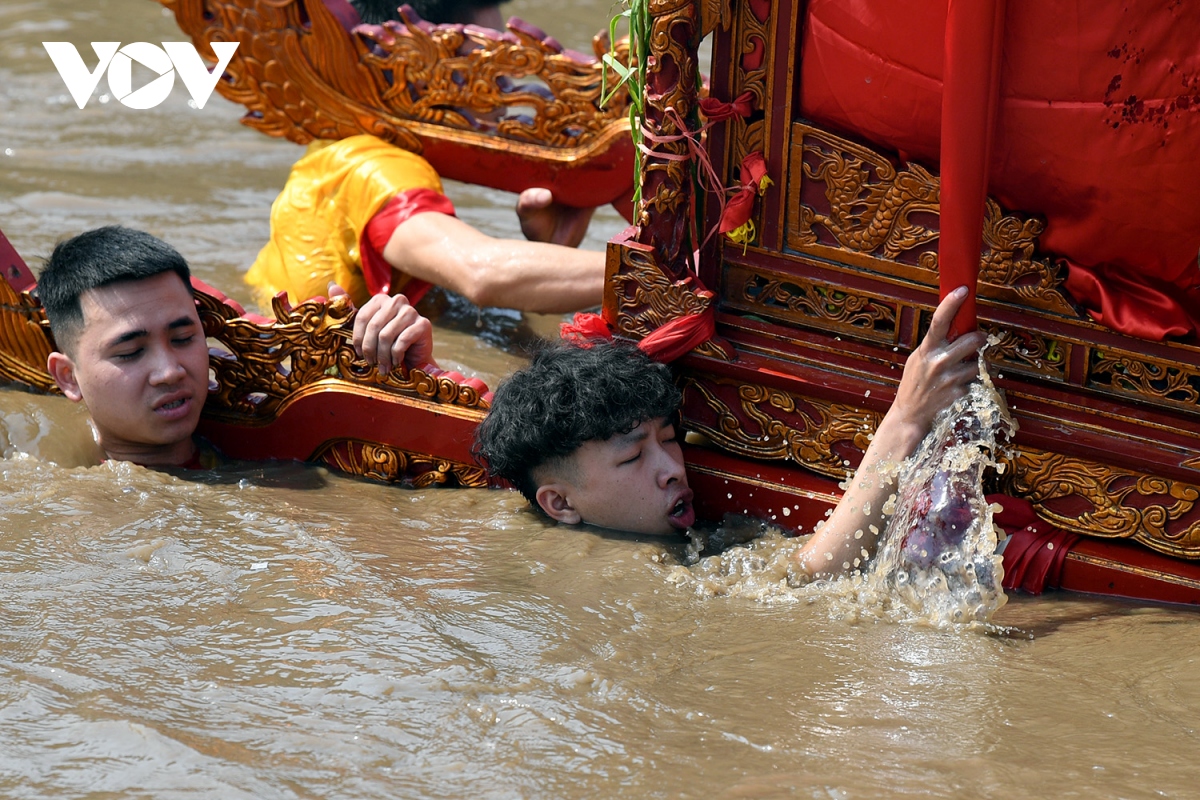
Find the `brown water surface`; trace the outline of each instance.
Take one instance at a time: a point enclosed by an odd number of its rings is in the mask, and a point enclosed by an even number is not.
[[[832,798],[1194,797],[1200,702],[1200,618],[1192,611],[1070,597],[1014,598],[997,616],[1010,635],[947,631],[851,619],[837,586],[765,594],[769,602],[707,592],[675,573],[683,543],[550,527],[504,492],[398,489],[352,480],[299,464],[243,465],[212,475],[170,475],[121,464],[97,465],[82,411],[64,400],[3,389],[0,399],[0,795],[7,797],[798,797]],[[0,6],[0,225],[28,258],[46,254],[58,237],[117,221],[164,235],[190,259],[200,277],[247,301],[240,276],[266,237],[268,209],[299,149],[237,125],[241,111],[216,96],[202,112],[188,108],[182,86],[158,110],[136,111],[94,98],[83,112],[72,104],[40,41],[178,40],[173,21],[151,0],[9,1]],[[439,355],[492,381],[515,367],[529,330],[552,331],[556,320],[487,312],[478,338],[470,310],[438,325]],[[537,8],[528,0],[511,8],[581,50],[610,10],[602,0],[564,0]],[[517,235],[509,194],[452,185],[448,190],[466,218],[492,234]],[[608,213],[587,244],[598,248],[622,223]]]

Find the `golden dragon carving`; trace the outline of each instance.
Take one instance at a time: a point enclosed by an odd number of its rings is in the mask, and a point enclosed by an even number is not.
[[[505,31],[452,25],[432,26],[409,16],[408,24],[364,25],[349,33],[321,0],[157,0],[174,14],[182,30],[192,37],[202,56],[214,64],[211,42],[238,41],[241,45],[216,88],[224,97],[249,109],[243,123],[267,134],[305,144],[315,139],[337,139],[369,133],[413,152],[423,152],[421,136],[464,139],[479,144],[504,140],[548,152],[574,148],[585,152],[627,132],[627,94],[621,89],[604,108],[599,101],[607,80],[610,90],[618,79],[611,69],[605,74],[598,59],[571,52],[535,28],[514,19]],[[599,55],[609,51],[607,39],[598,36],[593,45]],[[618,44],[617,59],[627,59],[628,44]]]

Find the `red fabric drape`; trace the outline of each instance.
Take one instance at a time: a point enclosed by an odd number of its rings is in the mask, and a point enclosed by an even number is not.
[[[998,107],[988,189],[1005,207],[1044,215],[1047,228],[1038,243],[1045,252],[1064,257],[1071,271],[1071,292],[1091,282],[1094,290],[1076,295],[1100,322],[1123,332],[1154,339],[1200,331],[1200,266],[1200,30],[1200,16],[1190,4],[1164,4],[1154,0],[1008,0]],[[868,140],[933,168],[938,165],[944,41],[948,0],[810,0],[806,5],[800,67],[800,115],[821,124]]]
[[[400,224],[420,213],[434,212],[455,216],[455,210],[450,200],[440,193],[426,188],[417,188],[398,193],[378,212],[374,215],[360,237],[359,252],[365,282],[371,294],[392,293],[392,267],[383,257],[382,253],[395,230]],[[395,288],[405,294],[410,303],[416,304],[432,286],[427,282],[409,278],[406,282]]]
[[[1067,554],[1080,539],[1079,535],[1064,531],[1041,520],[1029,501],[1003,495],[994,495],[987,498],[989,502],[998,503],[1004,508],[994,519],[1009,535],[1003,554],[1004,577],[1002,586],[1009,591],[1018,590],[1035,595],[1060,587],[1063,567]]]

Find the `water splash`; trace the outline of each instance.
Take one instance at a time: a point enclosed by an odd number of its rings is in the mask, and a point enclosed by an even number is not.
[[[682,564],[666,570],[665,579],[702,597],[733,596],[769,603],[827,600],[834,616],[852,620],[879,619],[941,628],[961,624],[991,628],[990,618],[1007,600],[1001,585],[1003,573],[992,509],[983,495],[982,480],[987,467],[1003,468],[996,460],[999,449],[1017,430],[1000,391],[995,387],[980,355],[980,380],[972,384],[968,395],[940,413],[916,453],[901,465],[881,465],[879,472],[898,475],[898,490],[885,509],[891,515],[878,549],[865,568],[834,580],[811,581],[798,565],[797,554],[808,537],[789,538],[763,524],[728,517],[715,533],[693,533]],[[751,542],[739,543],[751,532],[760,533]]]
[[[866,593],[875,592],[894,610],[898,602],[912,613],[936,624],[986,622],[1007,600],[1001,584],[1003,573],[1001,557],[996,554],[997,539],[992,508],[984,496],[982,481],[987,467],[1001,468],[996,459],[999,449],[1017,430],[1000,392],[994,385],[980,354],[980,380],[972,384],[968,394],[937,415],[932,429],[911,458],[902,466],[892,515],[865,583]]]

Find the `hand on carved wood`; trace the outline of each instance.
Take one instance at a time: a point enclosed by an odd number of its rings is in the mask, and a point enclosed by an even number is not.
[[[404,295],[375,294],[357,312],[354,323],[353,344],[358,355],[369,363],[374,364],[380,373],[386,375],[401,364],[411,367],[434,366],[432,326],[429,320],[418,313]],[[330,283],[329,294],[330,298],[347,294],[343,287]]]
[[[967,297],[967,287],[960,287],[941,302],[933,315],[929,330],[918,348],[908,358],[892,409],[887,413],[898,424],[909,429],[918,442],[928,432],[937,413],[966,394],[968,385],[978,376],[977,353],[987,339],[985,333],[974,331],[960,336],[952,342],[947,340],[951,322]]]
[[[558,203],[547,188],[531,188],[522,192],[518,198],[516,209],[523,233],[527,240],[576,247],[583,239],[595,209],[571,207]]]

